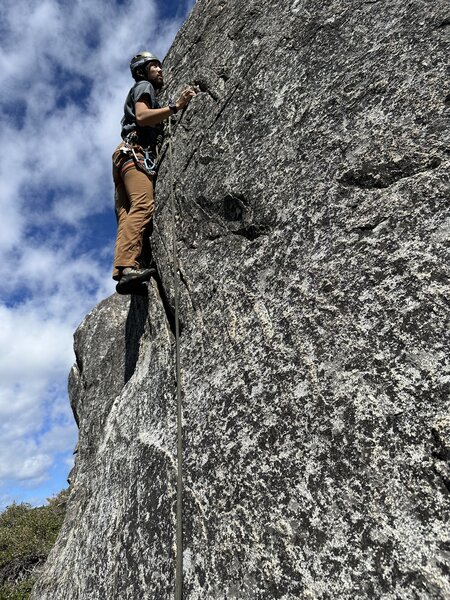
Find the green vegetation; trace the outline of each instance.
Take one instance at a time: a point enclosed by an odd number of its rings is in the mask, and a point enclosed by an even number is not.
[[[0,514],[0,600],[28,600],[35,578],[36,569],[42,566],[55,542],[64,518],[68,494],[68,490],[64,490],[55,497],[49,500],[46,506],[34,508],[27,504],[13,504]]]

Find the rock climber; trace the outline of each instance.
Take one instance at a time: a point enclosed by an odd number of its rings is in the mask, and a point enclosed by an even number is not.
[[[144,236],[150,224],[154,211],[154,179],[156,172],[158,150],[162,142],[163,132],[162,122],[187,106],[196,93],[193,87],[187,86],[176,101],[169,101],[168,106],[160,106],[156,98],[156,91],[161,89],[164,84],[161,61],[147,50],[139,53],[131,59],[130,68],[135,83],[129,92],[125,102],[121,133],[122,141],[113,153],[113,176],[115,187],[115,210],[118,226],[115,248],[113,278],[117,282],[116,291],[122,294],[132,293],[136,286],[149,279],[155,269],[142,267],[139,262],[142,251]]]

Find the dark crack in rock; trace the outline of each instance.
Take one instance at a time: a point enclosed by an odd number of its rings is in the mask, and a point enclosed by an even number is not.
[[[403,178],[411,177],[422,172],[439,167],[442,161],[437,157],[416,157],[412,156],[379,163],[365,163],[344,173],[338,180],[342,183],[368,189],[373,188],[385,188],[395,183]]]
[[[176,218],[181,280],[181,356],[185,433],[184,554],[184,600],[347,600],[369,599],[400,600],[449,599],[450,297],[450,206],[448,126],[448,7],[444,1],[199,0],[165,60],[167,95],[174,96],[186,81],[201,89],[187,110],[173,118]],[[173,598],[175,525],[175,384],[173,326],[174,294],[168,163],[165,153],[157,184],[158,205],[152,241],[159,274],[145,298],[108,298],[89,315],[76,334],[76,362],[70,378],[71,401],[81,430],[66,524],[32,597],[36,600],[166,600]]]

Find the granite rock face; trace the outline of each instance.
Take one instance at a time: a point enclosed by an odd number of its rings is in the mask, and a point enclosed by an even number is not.
[[[181,287],[181,356],[185,435],[184,554],[184,596],[185,600],[406,599],[450,599],[449,564],[450,417],[449,286],[450,210],[448,113],[450,93],[446,76],[450,20],[448,5],[442,0],[381,1],[339,0],[199,0],[165,60],[168,94],[173,95],[188,81],[202,90],[184,113],[174,118],[174,163]],[[75,336],[77,360],[70,377],[71,400],[81,431],[66,523],[32,600],[173,599],[174,573],[176,451],[172,233],[167,153],[156,185],[158,206],[152,238],[159,274],[144,297],[110,297],[85,319]]]

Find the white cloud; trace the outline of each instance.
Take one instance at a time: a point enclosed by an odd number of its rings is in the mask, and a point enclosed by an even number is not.
[[[130,1],[124,4],[108,0],[80,0],[76,2],[17,0],[0,6],[0,145],[3,154],[0,163],[2,231],[0,239],[0,433],[0,504],[18,496],[1,484],[36,486],[48,479],[57,459],[67,467],[73,462],[70,453],[75,442],[75,430],[66,393],[67,374],[73,361],[72,336],[75,327],[95,304],[114,290],[110,277],[113,240],[95,242],[96,216],[112,210],[111,153],[118,142],[124,100],[132,81],[128,71],[129,58],[138,51],[147,47],[163,58],[181,23],[179,19],[161,22],[158,18],[158,3],[166,0]]]
[[[9,159],[0,165],[0,175],[18,188],[26,181],[31,193],[38,193],[51,182],[52,186],[73,186],[76,197],[79,218],[103,211],[110,201],[110,155],[119,138],[119,126],[125,93],[130,84],[128,62],[131,55],[139,49],[149,45],[149,39],[153,39],[152,49],[157,53],[164,55],[179,23],[159,28],[154,2],[130,2],[126,8],[104,1],[63,4],[48,0],[37,6],[34,2],[19,0],[5,15],[12,29],[3,37],[2,64],[8,66],[0,76],[0,102],[19,112],[20,134],[6,122],[7,129],[0,136],[2,148],[10,141]],[[82,86],[89,88],[90,93],[80,101],[78,90]],[[23,27],[23,14],[29,15],[27,29]],[[64,219],[65,211],[55,211],[55,216]],[[5,196],[6,206],[12,200]]]

